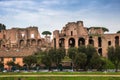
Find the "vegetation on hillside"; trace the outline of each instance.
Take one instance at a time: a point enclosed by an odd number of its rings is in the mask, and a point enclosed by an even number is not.
[[[93,28],[96,29],[101,29],[105,32],[109,32],[109,29],[108,29],[104,27],[90,27],[89,29]]]

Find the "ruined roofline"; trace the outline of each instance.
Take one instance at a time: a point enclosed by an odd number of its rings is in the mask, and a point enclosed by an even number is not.
[[[23,28],[17,27],[13,27],[10,29],[24,29],[35,28],[39,28],[36,26],[30,26],[28,27]]]

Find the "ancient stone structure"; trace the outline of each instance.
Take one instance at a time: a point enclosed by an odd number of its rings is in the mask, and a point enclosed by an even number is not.
[[[30,47],[35,46],[40,47],[42,45],[42,41],[43,41],[41,37],[40,36],[39,31],[38,33],[38,28],[36,27],[30,27],[26,28],[14,28],[6,30],[2,30],[0,33],[0,48],[9,48],[7,49],[12,48],[19,48]]]
[[[0,33],[0,61],[4,63],[4,68],[7,68],[8,70],[8,66],[5,64],[9,61],[13,61],[17,64],[21,65],[22,66],[24,65],[23,61],[23,57],[28,56],[34,54],[37,50],[41,50],[41,47],[46,43],[44,39],[40,37],[40,35],[37,27],[29,27],[25,28],[14,28],[5,30],[1,30]]]
[[[120,45],[120,34],[105,34],[102,28],[96,29],[94,27],[89,29],[85,27],[84,26],[83,21],[80,21],[76,22],[69,22],[69,23],[65,25],[61,31],[57,30],[56,29],[53,33],[53,47],[56,48],[64,47],[66,50],[71,47],[78,47],[82,45],[89,45],[89,44],[94,46],[98,52],[99,54],[100,55],[106,57],[107,57],[107,49],[109,46],[113,46]]]

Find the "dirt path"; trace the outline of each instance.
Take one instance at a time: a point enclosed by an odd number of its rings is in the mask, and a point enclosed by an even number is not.
[[[83,77],[81,76],[86,77],[120,77],[120,75],[0,75],[0,77],[80,77],[78,76]]]

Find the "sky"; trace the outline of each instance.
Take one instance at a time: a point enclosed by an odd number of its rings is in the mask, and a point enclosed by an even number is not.
[[[120,30],[120,0],[0,0],[0,23],[1,23],[5,24],[7,29],[13,28],[14,27],[18,27],[23,28],[31,26],[37,26],[39,29],[40,33],[47,30],[53,32],[51,31],[57,30],[61,30],[68,22],[72,22],[83,21],[85,27],[91,27],[93,26],[104,27],[108,28],[110,33],[114,33]]]

